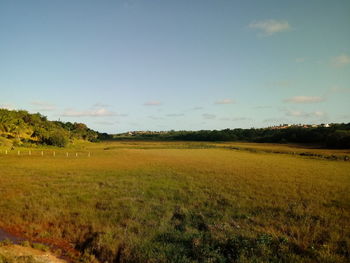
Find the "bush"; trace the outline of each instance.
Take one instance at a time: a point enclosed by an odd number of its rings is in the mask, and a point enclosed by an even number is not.
[[[61,147],[65,147],[68,143],[68,136],[67,136],[62,132],[58,131],[54,131],[56,132],[51,133],[47,139],[46,138],[46,142],[49,146],[50,145]]]

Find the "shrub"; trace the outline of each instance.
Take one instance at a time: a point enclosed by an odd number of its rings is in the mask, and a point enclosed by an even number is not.
[[[68,142],[68,138],[64,133],[59,131],[54,131],[56,132],[51,133],[48,138],[47,138],[45,142],[49,145],[57,146],[60,147],[64,147],[66,146]]]

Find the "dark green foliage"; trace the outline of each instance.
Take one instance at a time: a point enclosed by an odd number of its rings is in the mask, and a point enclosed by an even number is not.
[[[48,145],[51,145],[60,147],[64,147],[67,145],[68,141],[68,137],[64,132],[60,131],[53,131],[45,141]]]
[[[109,140],[113,138],[112,135],[110,135],[106,133],[99,133],[98,136],[98,140]]]
[[[251,128],[249,129],[243,129],[239,128],[235,129],[213,130],[187,131],[152,132],[144,132],[136,133],[131,136],[115,135],[113,139],[165,140],[192,141],[240,141],[268,143],[303,143],[316,144],[324,147],[333,148],[350,148],[350,123],[346,124],[333,124],[328,127],[308,127],[292,126],[287,128],[281,129],[262,128],[258,129]]]
[[[154,237],[151,241],[152,251],[149,244],[134,249],[132,262],[154,262],[148,259],[156,257],[163,259],[156,262],[174,262],[178,263],[189,262],[215,262],[219,263],[240,262],[309,262],[313,262],[319,257],[318,253],[310,248],[304,249],[289,240],[285,237],[275,237],[266,233],[261,233],[251,236],[240,234],[235,234],[230,227],[218,224],[211,224],[200,214],[190,214],[176,209],[171,219],[171,227],[167,231],[161,232]]]
[[[327,146],[331,147],[332,148],[350,148],[350,130],[337,130],[328,136],[327,141]]]
[[[63,147],[68,144],[69,140],[76,139],[81,139],[91,141],[97,141],[99,133],[90,129],[84,124],[80,123],[72,123],[68,122],[66,123],[59,121],[48,121],[46,117],[38,113],[32,114],[22,110],[18,111],[12,111],[4,109],[0,109],[0,135],[16,141],[16,145],[18,146],[22,143],[36,143]]]

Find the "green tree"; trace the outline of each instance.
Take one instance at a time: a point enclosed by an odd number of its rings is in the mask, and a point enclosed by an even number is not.
[[[53,131],[46,140],[46,142],[49,146],[50,145],[61,147],[65,147],[68,143],[68,136],[62,131]]]

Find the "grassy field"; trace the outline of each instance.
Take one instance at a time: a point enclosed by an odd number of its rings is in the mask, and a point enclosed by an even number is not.
[[[70,245],[82,254],[75,256],[77,262],[93,262],[95,258],[103,262],[274,262],[348,262],[350,254],[350,161],[323,159],[317,155],[349,156],[349,151],[337,151],[317,149],[304,149],[299,146],[284,146],[267,144],[203,143],[179,142],[111,142],[94,144],[79,144],[67,149],[44,148],[32,149],[32,156],[27,155],[30,149],[19,148],[4,154],[5,148],[1,149],[0,160],[0,228],[21,234],[32,240],[41,240],[68,249]],[[316,153],[317,158],[293,154],[303,152]]]

